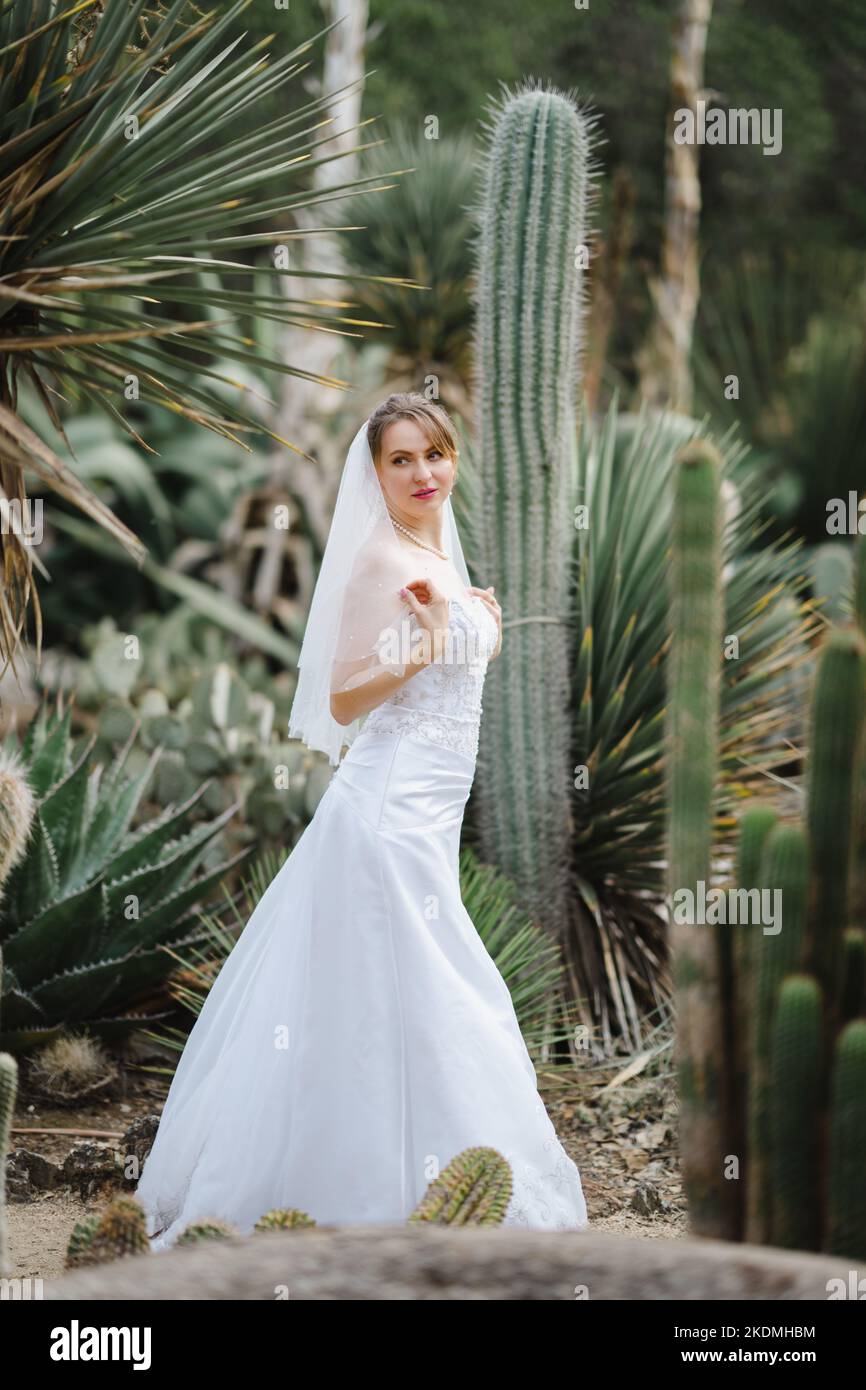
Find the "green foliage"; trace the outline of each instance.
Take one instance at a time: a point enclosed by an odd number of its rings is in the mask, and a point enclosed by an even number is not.
[[[234,827],[234,838],[244,844],[254,838],[284,842],[296,836],[310,819],[330,777],[329,768],[279,731],[287,729],[295,680],[294,670],[272,674],[260,655],[237,659],[231,640],[183,604],[167,617],[141,615],[132,632],[120,632],[107,617],[80,637],[88,659],[48,657],[42,679],[48,691],[75,690],[76,708],[95,718],[94,758],[107,763],[137,727],[140,735],[129,757],[129,770],[141,772],[151,752],[160,746],[164,751],[155,773],[150,795],[161,805],[188,799],[206,777],[210,781],[192,815],[196,819],[225,810],[229,804],[240,803],[243,821]]]
[[[429,1186],[425,1195],[408,1219],[409,1224],[476,1225],[499,1225],[503,1222],[511,1196],[513,1184],[510,1165],[498,1151],[492,1148],[474,1147],[463,1151],[455,1157]]]
[[[362,161],[362,171],[381,182],[394,167],[410,171],[386,193],[359,194],[352,203],[352,219],[362,225],[341,237],[341,250],[348,267],[359,274],[410,278],[425,289],[420,291],[377,280],[361,281],[353,293],[362,312],[387,325],[376,337],[390,346],[398,367],[418,381],[429,372],[455,374],[464,382],[468,377],[472,314],[470,296],[472,268],[469,207],[476,197],[477,176],[473,143],[469,134],[432,139],[401,122],[393,128],[387,146],[371,151]]]
[[[848,500],[849,490],[862,491],[866,482],[862,440],[866,434],[866,280],[862,256],[834,254],[830,256],[789,257],[778,263],[755,257],[720,274],[703,299],[695,347],[695,364],[699,411],[708,411],[717,427],[739,426],[753,448],[752,466],[758,471],[771,508],[780,524],[792,524],[813,544],[828,540],[828,503],[833,499]],[[737,376],[737,396],[725,392],[729,377]]]
[[[75,1024],[107,1039],[120,1037],[142,1024],[141,1006],[160,990],[173,965],[164,948],[193,938],[198,909],[208,901],[218,883],[242,856],[220,859],[217,838],[237,808],[232,806],[215,818],[189,828],[190,813],[205,789],[143,824],[133,825],[161,755],[156,749],[140,772],[130,777],[125,766],[134,741],[132,737],[108,768],[92,763],[93,739],[77,747],[71,737],[70,710],[59,717],[43,706],[28,730],[22,752],[37,808],[26,854],[8,879],[0,914],[4,965],[0,1045],[14,1052],[30,1050]]]
[[[317,152],[327,96],[302,101],[304,115],[288,112],[285,92],[299,81],[310,38],[289,52],[274,52],[274,33],[253,44],[240,35],[230,38],[248,4],[243,0],[205,15],[191,3],[146,10],[142,3],[59,8],[45,0],[4,5],[0,14],[0,176],[8,193],[0,215],[3,284],[0,343],[7,367],[0,409],[0,433],[6,494],[23,500],[28,472],[95,520],[139,560],[143,544],[57,455],[46,439],[63,433],[56,398],[86,402],[137,437],[124,406],[129,399],[144,400],[248,448],[245,435],[266,436],[292,449],[261,420],[221,362],[251,364],[267,373],[307,375],[303,367],[252,349],[243,325],[252,318],[298,323],[349,332],[350,318],[321,305],[283,295],[296,269],[273,270],[282,280],[277,292],[250,275],[249,252],[279,244],[286,234],[272,226],[290,208],[304,205],[303,176],[329,155]],[[13,652],[20,636],[17,625],[33,595],[33,556],[19,533],[2,535],[8,598],[1,611],[0,648]],[[39,420],[28,423],[17,411],[18,378],[35,386],[42,407]],[[280,105],[274,120],[261,120],[267,98],[279,91]],[[233,393],[230,406],[215,385]],[[343,197],[361,185],[346,181]]]

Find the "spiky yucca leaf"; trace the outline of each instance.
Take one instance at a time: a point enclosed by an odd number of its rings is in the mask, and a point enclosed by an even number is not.
[[[14,0],[0,9],[0,350],[8,365],[0,386],[0,482],[22,517],[2,534],[6,584],[0,595],[0,653],[14,653],[33,588],[33,555],[24,533],[25,470],[90,516],[141,559],[145,547],[47,443],[53,431],[62,432],[57,397],[85,400],[137,437],[125,414],[125,390],[132,381],[139,396],[248,447],[244,435],[268,431],[236,389],[229,407],[218,388],[235,388],[231,372],[201,365],[196,380],[189,379],[189,340],[200,340],[212,357],[283,373],[308,375],[301,366],[252,350],[238,322],[254,317],[354,334],[359,321],[332,305],[295,300],[250,277],[246,251],[283,242],[292,234],[271,229],[288,211],[315,200],[296,180],[334,152],[324,148],[332,132],[320,130],[331,94],[285,104],[277,119],[248,121],[278,90],[282,98],[304,70],[303,56],[320,35],[274,57],[274,35],[251,45],[232,31],[248,0],[208,13],[183,0],[164,8],[138,0],[125,3],[55,5],[49,0]],[[18,409],[18,379],[34,388],[42,407],[39,421],[26,421]],[[362,178],[331,188],[329,197],[345,196],[370,182]],[[275,269],[287,285],[297,270]]]

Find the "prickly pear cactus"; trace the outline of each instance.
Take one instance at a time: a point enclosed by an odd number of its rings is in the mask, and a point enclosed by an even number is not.
[[[495,1149],[486,1147],[473,1147],[458,1154],[431,1184],[418,1206],[408,1219],[410,1223],[497,1225],[503,1222],[512,1192],[512,1172],[507,1160]]]

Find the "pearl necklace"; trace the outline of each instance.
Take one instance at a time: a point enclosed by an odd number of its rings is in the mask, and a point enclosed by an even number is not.
[[[397,520],[389,510],[389,515],[395,528],[401,532],[417,545],[433,553],[440,558],[447,561],[451,558],[448,553],[423,540]]]

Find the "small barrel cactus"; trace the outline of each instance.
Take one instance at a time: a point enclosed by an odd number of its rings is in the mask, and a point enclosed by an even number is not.
[[[297,1229],[315,1227],[317,1222],[307,1213],[296,1209],[274,1209],[264,1214],[255,1224],[254,1231],[266,1231],[288,1229]]]
[[[512,1192],[512,1175],[509,1163],[497,1150],[487,1147],[474,1147],[461,1151],[430,1185],[424,1197],[408,1219],[410,1223],[497,1225],[503,1222]]]
[[[108,1262],[130,1255],[136,1255],[150,1252],[150,1245],[146,1231],[146,1216],[141,1204],[132,1196],[120,1196],[113,1201],[99,1217],[88,1242],[85,1230],[80,1231],[76,1245],[76,1265],[91,1265]]]
[[[218,1219],[205,1219],[190,1224],[186,1227],[176,1241],[176,1246],[192,1245],[204,1240],[229,1238],[240,1234],[239,1230],[235,1227]]]
[[[92,1214],[77,1223],[73,1229],[67,1248],[66,1261],[66,1268],[70,1269],[90,1263],[89,1253],[92,1240],[100,1220],[99,1214]]]

